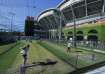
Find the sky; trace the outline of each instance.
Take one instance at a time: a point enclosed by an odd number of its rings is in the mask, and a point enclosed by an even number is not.
[[[4,28],[4,27],[8,29],[9,28],[10,30],[11,24],[12,21],[13,25],[13,30],[19,31],[23,31],[24,27],[24,21],[26,17],[26,16],[30,15],[31,16],[37,17],[41,12],[49,8],[56,8],[57,6],[62,0],[0,0],[0,28]],[[13,21],[12,19],[13,16]]]

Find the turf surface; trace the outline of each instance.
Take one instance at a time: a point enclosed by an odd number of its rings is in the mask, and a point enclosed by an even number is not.
[[[20,43],[22,42],[17,42],[15,46],[16,47],[11,48],[9,51],[4,54],[0,55],[0,74],[5,74],[6,71],[10,68],[14,61],[16,57],[19,52],[19,47],[24,44]]]
[[[17,43],[9,43],[11,44],[1,45],[0,46],[0,54],[1,54],[8,50],[16,44]]]
[[[30,49],[29,49],[27,65],[29,65],[33,63],[34,62],[46,61],[48,59],[55,60],[59,62],[54,66],[50,66],[40,67],[40,66],[28,68],[26,71],[26,74],[34,74],[42,71],[43,69],[43,74],[64,74],[72,71],[76,68],[80,68],[94,64],[98,62],[105,61],[104,58],[105,58],[105,54],[102,54],[90,51],[87,51],[83,49],[72,49],[70,53],[67,53],[66,51],[66,47],[60,44],[53,43],[48,41],[40,41],[42,42],[36,41],[32,41],[32,43],[30,42],[24,41],[20,41],[22,42],[17,42],[15,47],[14,47],[4,54],[0,56],[0,74],[5,74],[3,73],[8,72],[8,74],[9,74],[13,71],[14,72],[18,70],[19,70],[20,65],[23,64],[23,58],[20,53],[20,48],[27,44],[30,44]],[[94,57],[96,57],[95,61],[91,60],[91,59],[93,52],[96,56]],[[83,51],[79,53],[78,62],[76,62],[77,60],[77,52],[74,51]],[[6,48],[5,46],[4,48]]]
[[[74,68],[73,68],[63,61],[62,61],[57,57],[50,52],[48,51],[37,43],[37,41],[33,41],[32,43],[26,42],[30,44],[30,50],[29,48],[28,58],[27,65],[29,65],[33,63],[34,62],[38,62],[43,61],[41,62],[45,61],[44,62],[48,59],[54,60],[55,62],[55,60],[59,62],[55,65],[53,66],[51,66],[39,67],[40,66],[28,68],[26,71],[26,74],[36,74],[34,73],[38,74],[37,73],[41,71],[39,70],[44,70],[43,74],[64,74],[74,70]],[[23,59],[20,53],[19,53],[16,58],[13,64],[12,65],[11,70],[13,68],[17,69],[20,65],[21,64],[23,63]]]
[[[64,46],[54,43],[46,41],[43,41],[38,44],[40,44],[51,52],[64,61],[74,66],[75,67],[80,68],[95,64],[95,63],[99,63],[100,62],[105,61],[105,60],[104,57],[105,59],[105,54],[98,53],[90,51],[87,51],[83,49],[77,49],[79,48],[75,49],[72,49],[70,53],[69,54],[65,51],[68,49]],[[77,52],[77,51],[81,51],[82,52]],[[95,58],[92,57],[95,55]]]

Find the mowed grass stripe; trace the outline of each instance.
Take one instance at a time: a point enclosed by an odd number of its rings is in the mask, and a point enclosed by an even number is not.
[[[57,71],[53,74],[64,74],[74,70],[74,68],[73,68],[64,62],[62,61],[50,52],[48,51],[37,43],[35,40],[31,45],[29,52],[28,63],[37,62],[42,61],[46,61],[46,59],[58,60],[57,61],[59,62],[53,67],[55,68],[51,67],[49,68],[51,68],[50,71],[53,69]],[[49,74],[49,70],[45,70],[47,71],[43,74]],[[31,74],[34,74],[32,72],[28,72]],[[27,74],[28,74],[28,73],[27,73]]]
[[[22,44],[19,48],[18,47],[19,51],[11,67],[11,69],[19,69],[20,65],[24,64],[23,63],[23,58],[21,53],[20,52],[22,47],[23,47],[29,43],[30,42],[26,42],[24,39],[22,42]]]
[[[76,68],[80,68],[93,64],[90,62],[88,62],[84,60],[80,60],[79,58],[78,62],[77,66],[76,63],[77,59],[76,61],[77,57],[75,56],[70,54],[69,57],[66,52],[63,52],[65,51],[61,49],[63,48],[58,45],[54,44],[50,42],[44,41],[41,42],[39,42],[40,45],[44,47],[49,51],[51,52],[59,58],[72,66],[72,67]]]
[[[0,56],[3,52],[4,53],[10,49],[12,48],[10,47],[12,47],[17,43],[9,43],[11,44],[1,45],[0,46]]]
[[[72,50],[70,54],[71,57],[74,53],[76,54],[75,50],[76,52],[77,50],[82,52],[79,54],[83,54],[79,57],[87,56],[91,56],[89,57],[93,58],[91,57],[94,53],[95,55],[96,58],[98,58],[94,61],[90,60],[92,59],[88,60],[85,58],[86,59],[82,58],[80,58],[78,59],[88,61],[92,64],[98,63],[104,61],[105,61],[104,57],[105,59],[105,54],[103,53],[92,51],[95,49],[86,48],[91,50],[87,50],[81,47],[77,46],[77,48],[76,49],[72,48]],[[60,46],[56,48],[58,49],[62,49],[60,50],[65,52],[66,50],[64,49],[67,49],[67,46],[64,45],[64,43],[59,43],[59,44],[54,42],[52,43],[57,45],[54,45],[54,46],[58,45],[56,46]],[[100,57],[101,57],[101,58],[100,59]]]
[[[20,42],[17,42],[17,45],[9,51],[6,53],[0,56],[0,74],[6,73],[5,72],[6,70],[10,68],[14,61],[16,57],[20,50],[19,49],[20,46],[24,44]]]

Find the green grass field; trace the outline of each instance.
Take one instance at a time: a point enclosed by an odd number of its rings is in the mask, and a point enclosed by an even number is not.
[[[10,49],[10,48],[16,44],[17,43],[13,43],[5,45],[0,45],[0,54],[1,54],[6,51]]]
[[[33,43],[26,42],[29,43],[31,45],[30,48],[29,52],[28,56],[29,54],[27,64],[30,65],[28,64],[32,64],[32,62],[35,62],[46,61],[46,59],[50,59],[58,61],[58,63],[56,65],[52,66],[47,66],[43,67],[43,69],[39,67],[33,67],[30,69],[29,67],[26,71],[26,74],[37,74],[38,71],[39,73],[39,69],[46,70],[42,73],[45,74],[60,74],[58,73],[63,74],[64,74],[74,70],[74,68],[73,68],[69,65],[63,61],[61,60],[50,52],[45,49],[45,48],[41,46],[35,41],[33,41]],[[15,57],[15,59],[12,59],[11,66],[10,65],[11,64],[6,63],[7,64],[8,64],[9,67],[6,68],[6,66],[7,65],[3,65],[4,68],[2,68],[2,71],[5,67],[6,69],[4,70],[8,70],[8,74],[9,72],[12,73],[10,72],[19,68],[22,63],[23,65],[23,59],[20,53],[19,54],[19,50],[18,49],[14,51],[17,51],[13,54],[17,55],[13,57]],[[20,47],[21,46],[17,47],[20,48]],[[4,57],[5,59],[7,58],[5,57]],[[24,43],[26,43],[25,41]]]
[[[105,61],[105,60],[104,57],[105,59],[105,54],[98,53],[91,51],[87,51],[83,49],[77,49],[79,48],[75,49],[72,49],[70,53],[68,54],[66,51],[67,48],[64,46],[59,44],[53,43],[47,41],[43,41],[38,44],[40,44],[44,47],[48,49],[48,51],[52,52],[54,54],[61,59],[66,62],[73,65],[75,67],[80,68],[95,64],[95,63],[99,63],[100,62]],[[95,59],[93,62],[92,58],[92,55],[95,55]],[[77,55],[78,53],[78,61],[76,64],[77,59]],[[82,51],[80,52],[76,53],[78,52],[75,51]]]
[[[43,71],[43,74],[65,74],[70,72],[74,70],[76,69],[74,68],[81,68],[87,66],[103,61],[105,61],[105,54],[96,53],[96,52],[87,51],[83,49],[72,49],[70,53],[68,54],[66,51],[66,47],[60,44],[58,44],[46,41],[40,41],[42,42],[36,41],[32,41],[32,43],[24,41],[19,41],[15,43],[15,47],[11,48],[9,51],[4,54],[0,55],[0,74],[5,74],[5,73],[9,74],[13,72],[14,74],[14,72],[19,70],[20,65],[24,64],[23,63],[23,58],[20,53],[20,48],[27,44],[30,44],[30,49],[29,49],[27,65],[29,65],[33,63],[34,62],[46,61],[48,59],[55,60],[59,62],[56,65],[52,66],[47,66],[43,67],[39,66],[29,68],[26,70],[26,74],[36,74],[41,71]],[[93,54],[97,55],[94,57],[96,57],[95,61],[91,60],[92,53]],[[76,64],[77,58],[77,52],[74,51],[83,51],[79,53],[78,61]],[[5,45],[4,48],[1,46],[3,49],[7,48],[8,45],[9,48],[9,46],[8,44],[5,48]],[[11,43],[10,46],[12,45]],[[18,72],[16,73],[18,74]]]
[[[43,74],[59,74],[60,73],[60,74],[65,74],[65,73],[68,73],[70,70],[73,70],[73,68],[70,66],[68,64],[62,61],[50,52],[48,51],[37,43],[37,42],[34,42],[31,44],[31,47],[29,52],[29,60],[28,60],[28,63],[32,63],[32,62],[38,62],[38,61],[46,61],[46,59],[52,59],[52,60],[55,60],[59,62],[55,66],[47,66],[47,68],[46,67],[43,67],[45,69],[46,69],[45,72],[43,72]],[[34,73],[33,73],[33,71],[31,71],[33,74],[35,73],[35,70]],[[29,73],[26,73],[29,74]],[[62,67],[62,66],[64,66]],[[29,72],[29,70],[28,71]],[[38,72],[36,71],[36,72]],[[37,68],[37,67],[36,67]]]
[[[23,43],[21,42],[16,42],[16,43],[15,47],[14,47],[10,49],[9,50],[9,51],[1,55],[0,56],[0,74],[5,74],[6,71],[10,68],[14,61],[16,57],[19,52],[19,47],[23,45]],[[3,48],[4,50],[5,48],[5,47]],[[7,48],[8,47],[6,47],[6,48]]]

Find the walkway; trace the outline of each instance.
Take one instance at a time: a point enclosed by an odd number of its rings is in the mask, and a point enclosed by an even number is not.
[[[92,50],[96,52],[103,53],[105,54],[105,51],[97,49],[92,49],[84,47],[77,47],[81,49],[81,48],[87,50]]]
[[[86,74],[105,74],[105,66],[102,67],[89,72],[85,73]]]

